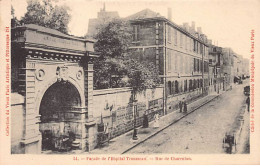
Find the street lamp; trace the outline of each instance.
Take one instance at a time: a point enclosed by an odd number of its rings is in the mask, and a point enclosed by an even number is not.
[[[134,110],[133,108],[134,112],[134,129],[133,136],[133,140],[137,140],[138,139],[137,135],[136,120],[137,106],[137,101],[135,98],[133,101],[133,106]]]

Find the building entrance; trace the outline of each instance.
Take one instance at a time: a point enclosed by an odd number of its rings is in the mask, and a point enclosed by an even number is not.
[[[12,121],[13,126],[18,123],[22,126],[18,136],[12,133],[12,145],[13,153],[40,153],[44,150],[68,150],[72,147],[84,151],[92,150],[96,145],[95,133],[96,127],[96,123],[93,117],[93,59],[99,55],[94,52],[94,41],[87,39],[70,36],[54,30],[36,25],[31,24],[20,26],[12,29],[12,92],[15,92],[24,98],[24,102],[17,114],[24,114],[20,118],[14,117]]]
[[[40,106],[40,116],[41,114],[40,121],[41,119],[40,126],[40,131],[42,134],[42,150],[70,150],[73,142],[80,134],[80,124],[77,124],[80,119],[81,115],[80,116],[81,108],[81,102],[79,93],[76,88],[69,82],[61,81],[63,82],[57,82],[50,86],[45,93],[42,99]]]

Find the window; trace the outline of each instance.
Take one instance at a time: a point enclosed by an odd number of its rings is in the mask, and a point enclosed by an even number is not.
[[[190,72],[191,74],[194,70],[194,60],[191,56],[190,59],[190,65],[189,63],[190,68]]]
[[[178,72],[183,73],[184,66],[183,57],[185,55],[180,55],[180,71]]]
[[[200,54],[204,55],[205,51],[204,53],[205,46],[203,44],[201,45],[202,53]]]
[[[188,48],[188,44],[186,43],[188,43],[188,39],[186,38],[189,38],[185,35],[184,34],[185,41],[184,39],[185,50],[189,49]]]
[[[196,64],[197,62],[195,58],[193,58],[194,70],[195,73],[196,71],[196,66],[197,68]]]
[[[209,72],[209,67],[207,66],[209,66],[208,62],[204,61],[204,72]]]
[[[191,37],[190,39],[190,51],[194,50],[193,49],[193,41]]]
[[[134,25],[133,28],[133,41],[139,41],[140,36],[139,38],[140,35],[139,33],[140,31],[140,26],[138,25]]]
[[[199,59],[197,59],[197,73],[199,70],[199,65],[200,67]]]
[[[198,65],[197,70],[199,73],[200,71],[200,61],[201,60],[197,59],[198,63],[197,61],[197,67]]]
[[[188,74],[188,70],[190,69],[188,69],[189,65],[189,58],[188,60],[189,56],[187,55],[185,55],[185,74]]]
[[[189,83],[189,90],[190,92],[193,88],[192,80],[190,78]]]
[[[174,29],[174,44],[177,45],[177,31],[178,30]]]
[[[196,52],[199,53],[199,44],[200,43],[196,42]]]
[[[178,94],[179,92],[179,85],[177,79],[175,82],[175,93]]]
[[[196,80],[194,78],[193,83],[193,90],[196,89]]]
[[[172,93],[172,86],[171,81],[168,81],[168,95],[171,95]]]
[[[174,67],[176,73],[178,70],[178,57],[176,52],[174,56],[174,62],[175,64]]]
[[[187,90],[187,80],[185,80],[184,83],[184,92],[188,91]]]
[[[179,87],[180,87],[179,91],[182,92],[183,92],[183,81],[180,81],[180,83]]]
[[[171,42],[171,27],[172,26],[168,25],[168,42]]]
[[[182,56],[178,55],[177,58],[178,62],[177,67],[177,72],[181,73],[180,72],[181,68],[181,63],[183,62],[180,61],[180,57]]]
[[[209,63],[212,64],[212,59],[209,59]]]
[[[183,35],[180,31],[180,47],[183,47]]]
[[[202,56],[203,52],[203,44],[202,43],[198,43],[200,44],[200,53]]]
[[[193,43],[193,51],[196,52],[196,40],[194,38]]]
[[[168,58],[168,71],[171,71],[171,50],[168,50],[168,54],[167,52]]]
[[[200,60],[200,64],[201,72],[203,71],[203,62],[204,61]],[[205,70],[204,69],[204,71],[205,71]]]
[[[171,93],[172,95],[175,94],[175,88],[174,81],[172,81],[172,88],[171,86],[172,92]]]

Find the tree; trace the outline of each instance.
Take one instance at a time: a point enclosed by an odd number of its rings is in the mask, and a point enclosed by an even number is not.
[[[139,59],[133,58],[128,58],[125,63],[127,71],[127,75],[129,79],[128,84],[129,86],[133,88],[133,94],[135,98],[136,94],[136,93],[141,92],[146,89],[149,88],[155,88],[159,83],[160,85],[159,71],[152,62],[146,61],[140,61]]]
[[[94,85],[96,89],[103,89],[108,88],[128,86],[133,88],[133,94],[135,98],[136,93],[146,89],[147,88],[153,88],[160,83],[159,74],[158,70],[152,62],[146,61],[141,60],[138,54],[129,49],[132,39],[131,28],[128,22],[123,20],[117,19],[105,24],[100,26],[99,31],[95,37],[97,41],[95,45],[95,50],[100,53],[100,57],[94,63]],[[123,80],[127,78],[129,80]]]
[[[42,3],[38,0],[29,0],[28,2],[27,11],[24,16],[21,20],[22,23],[29,24],[35,24],[46,27],[50,28],[55,29],[64,33],[68,33],[68,24],[70,20],[71,17],[68,12],[69,8],[66,6],[56,6],[58,5],[53,6],[51,0],[43,0]]]
[[[126,81],[122,80],[122,78],[126,76],[127,72],[126,65],[125,67],[125,63],[123,60],[112,58],[109,58],[105,59],[99,59],[95,61],[94,66],[95,73],[94,74],[94,87],[97,89],[105,89],[114,87],[115,88],[119,87],[123,87],[127,85]]]
[[[97,39],[97,43],[96,41],[95,46],[96,51],[100,53],[100,59],[113,58],[120,58],[120,59],[126,56],[128,52],[128,48],[131,42],[132,37],[128,22],[125,21],[120,19],[115,19],[112,21],[99,26],[99,31],[95,37],[93,38]]]
[[[14,26],[20,25],[20,23],[16,16],[15,15],[15,11],[12,5],[11,6],[11,17],[12,15],[11,22],[11,27],[16,27]]]
[[[102,89],[116,87],[122,87],[126,85],[126,83],[120,79],[126,75],[126,70],[123,57],[124,59],[127,54],[130,42],[131,36],[129,29],[128,23],[124,21],[119,19],[114,19],[116,20],[99,25],[98,30],[99,30],[96,36],[94,38],[98,40],[95,44],[95,51],[99,52],[100,56],[94,63],[94,71],[95,69],[94,78],[94,87],[97,89]]]

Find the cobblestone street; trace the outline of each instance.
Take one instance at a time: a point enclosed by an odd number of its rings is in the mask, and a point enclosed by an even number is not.
[[[189,154],[196,153],[200,154],[209,153],[226,153],[222,147],[222,141],[224,136],[226,132],[236,135],[236,139],[240,139],[241,143],[241,145],[238,141],[237,148],[241,149],[236,152],[242,153],[245,147],[245,143],[248,138],[248,126],[245,125],[241,132],[239,132],[240,126],[239,116],[245,114],[246,118],[244,118],[245,124],[249,124],[249,116],[245,110],[246,105],[245,102],[246,97],[243,93],[243,88],[246,84],[241,85],[235,85],[232,90],[224,93],[217,98],[212,101],[204,106],[198,109],[193,113],[187,116],[175,124],[166,129],[160,133],[129,152],[130,153],[170,153]],[[244,137],[240,138],[240,135]]]

